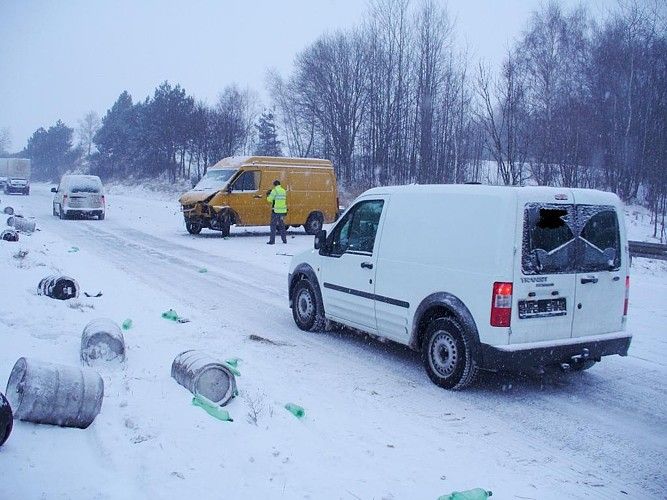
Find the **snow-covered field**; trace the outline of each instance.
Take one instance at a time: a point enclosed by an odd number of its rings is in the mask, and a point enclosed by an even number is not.
[[[125,195],[110,193],[106,221],[59,220],[51,215],[51,186],[33,185],[31,197],[0,196],[2,202],[35,219],[40,230],[16,243],[0,242],[0,391],[15,361],[22,356],[78,366],[81,330],[93,318],[132,319],[133,327],[124,333],[128,349],[126,365],[104,368],[105,396],[100,415],[86,431],[15,421],[13,433],[0,451],[0,499],[145,499],[295,499],[432,499],[455,490],[484,487],[501,499],[665,498],[667,449],[667,263],[638,259],[633,262],[629,324],[635,337],[628,357],[609,357],[588,372],[538,378],[485,374],[475,387],[463,392],[442,391],[429,381],[415,352],[391,343],[382,343],[348,331],[308,334],[294,326],[286,296],[286,276],[290,255],[313,244],[301,229],[291,231],[287,245],[266,246],[267,230],[234,229],[228,240],[206,231],[198,237],[187,235],[175,199],[136,190]],[[220,422],[191,404],[192,395],[170,377],[171,362],[179,352],[201,348],[222,359],[240,357],[239,395],[227,408],[235,422]],[[59,301],[36,295],[39,279],[56,272],[76,277],[83,291],[102,297]],[[634,207],[627,218],[631,239],[646,239],[650,232],[647,215]],[[161,319],[161,313],[171,308],[192,321],[181,324]],[[305,407],[306,417],[300,421],[282,407],[289,401]],[[272,342],[250,340],[252,334]]]

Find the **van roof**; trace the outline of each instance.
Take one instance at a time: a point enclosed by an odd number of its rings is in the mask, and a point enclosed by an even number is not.
[[[376,195],[410,193],[435,194],[489,194],[512,197],[520,196],[526,198],[534,197],[539,200],[564,193],[572,193],[577,201],[590,199],[597,203],[606,201],[610,203],[617,202],[618,198],[616,194],[592,189],[558,187],[542,186],[509,186],[466,184],[428,184],[422,185],[413,184],[400,186],[385,186],[369,189],[362,195]]]
[[[287,167],[322,168],[333,169],[331,161],[323,159],[291,157],[250,156],[236,156],[222,159],[212,166],[211,169],[226,168],[239,168],[243,166],[253,166],[261,168],[276,167],[282,168]]]

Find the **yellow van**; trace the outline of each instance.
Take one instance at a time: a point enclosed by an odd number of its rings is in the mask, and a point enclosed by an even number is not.
[[[247,157],[230,157],[223,159],[208,169],[206,174],[194,188],[179,198],[184,216],[187,231],[191,234],[199,234],[203,228],[222,231],[223,236],[228,236],[231,224],[239,226],[265,226],[270,224],[271,207],[266,200],[267,194],[273,187],[273,182],[278,179],[287,192],[288,211],[284,224],[293,227],[303,225],[307,233],[314,235],[321,229],[323,224],[335,222],[338,212],[337,184],[332,164],[329,160],[304,158],[251,156]]]

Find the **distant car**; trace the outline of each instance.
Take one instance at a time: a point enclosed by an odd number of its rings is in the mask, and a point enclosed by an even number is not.
[[[102,183],[99,177],[90,175],[64,175],[61,179],[59,186],[50,190],[55,194],[53,201],[53,215],[57,216],[61,219],[65,219],[73,215],[90,217],[94,216],[101,220],[105,219],[105,197]]]

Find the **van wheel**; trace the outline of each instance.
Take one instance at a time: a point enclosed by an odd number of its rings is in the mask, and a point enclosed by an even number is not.
[[[583,361],[578,363],[574,363],[570,364],[570,369],[573,371],[577,371],[579,372],[587,370],[591,368],[596,364],[596,360],[585,360]]]
[[[307,234],[311,235],[315,235],[322,229],[323,223],[323,215],[318,212],[312,212],[309,216],[305,224],[304,223],[304,228]]]
[[[436,385],[447,389],[460,390],[471,384],[477,376],[478,368],[471,349],[471,341],[458,321],[450,317],[440,317],[431,321],[426,328],[422,344],[422,361],[429,377]]]
[[[296,285],[293,294],[293,303],[292,307],[293,317],[295,322],[299,328],[305,331],[319,331],[324,330],[325,320],[321,303],[312,283],[306,279],[302,279]]]
[[[202,225],[201,222],[197,221],[192,221],[188,220],[185,224],[186,224],[186,228],[189,234],[191,234],[196,235],[200,233],[202,229]]]
[[[52,215],[54,216],[58,216],[58,212],[56,211],[55,204],[53,204],[52,209],[53,214]]]
[[[67,214],[63,211],[62,206],[63,205],[59,205],[59,210],[58,215],[61,220],[63,220],[67,218]]]
[[[98,220],[104,220],[105,218],[105,214],[106,213],[102,212],[98,215]]]

